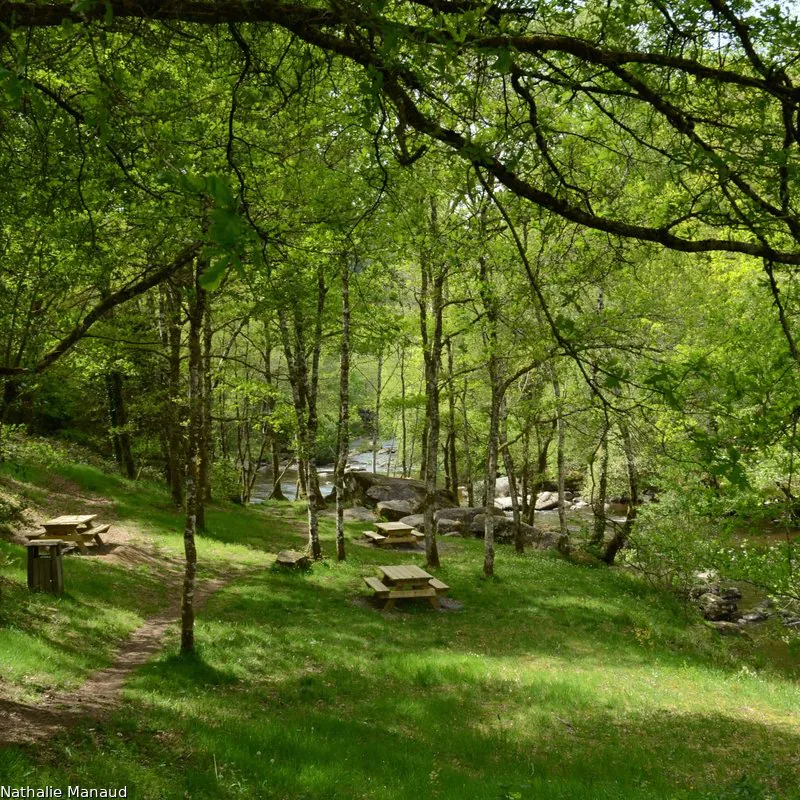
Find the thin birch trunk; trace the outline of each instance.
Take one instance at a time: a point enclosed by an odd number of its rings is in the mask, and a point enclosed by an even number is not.
[[[467,396],[467,377],[464,378],[461,400],[463,423],[463,435],[465,458],[465,464],[466,472],[465,479],[467,491],[467,504],[470,508],[474,507],[475,502],[474,493],[474,480],[469,429],[466,398]]]
[[[405,346],[401,342],[400,359],[401,401],[401,430],[402,446],[401,455],[402,461],[401,470],[401,477],[405,478],[409,477],[410,473],[407,455],[407,428],[406,405],[405,355]]]
[[[455,389],[453,381],[454,363],[451,339],[448,338],[446,346],[448,361],[448,435],[445,458],[448,460],[451,492],[455,500],[455,505],[460,506],[458,473],[456,439],[456,414]]]
[[[373,430],[372,453],[372,461],[373,473],[377,474],[377,457],[380,444],[380,422],[381,406],[382,384],[383,350],[378,353],[377,366],[377,376],[376,389],[375,408]]]
[[[349,264],[345,262],[342,267],[342,338],[340,356],[340,405],[337,436],[337,458],[335,478],[336,506],[336,532],[337,558],[340,562],[346,559],[344,529],[344,474],[347,461],[349,438],[349,382],[350,360],[350,271]]]

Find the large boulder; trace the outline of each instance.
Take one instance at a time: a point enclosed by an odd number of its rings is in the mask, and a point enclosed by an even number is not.
[[[559,538],[559,533],[555,531],[547,531],[520,521],[520,527],[525,543],[537,549],[557,549]],[[513,519],[504,516],[494,518],[494,537],[496,542],[503,544],[514,543],[514,530]],[[485,531],[485,514],[477,514],[470,525],[470,533],[477,538],[483,538]]]
[[[485,513],[485,507],[480,506],[476,507],[458,507],[442,508],[436,511],[434,515],[437,521],[444,519],[453,520],[463,524],[467,527],[471,524],[475,517]],[[502,510],[495,508],[492,512],[499,517],[504,517]]]
[[[424,529],[424,514],[412,514],[407,516],[402,517],[399,521],[416,529],[420,530]]]
[[[711,621],[732,621],[737,615],[737,605],[734,600],[725,598],[709,592],[700,596],[697,601],[699,609],[704,618]]]
[[[389,500],[385,501],[381,501],[377,503],[377,511],[381,516],[390,521],[398,521],[407,516],[413,514],[415,509],[411,502],[407,500]]]
[[[379,516],[373,511],[362,506],[354,506],[354,507],[344,509],[343,515],[344,519],[349,521],[370,522],[376,522]]]
[[[465,525],[462,521],[445,518],[441,518],[436,521],[436,527],[439,534],[444,535],[449,535],[454,534],[461,535],[468,532],[468,525]]]
[[[552,510],[558,508],[559,500],[557,492],[546,491],[540,493],[537,498],[535,506],[535,510],[540,511]]]
[[[421,481],[412,479],[394,478],[374,473],[349,470],[344,475],[344,503],[375,508],[379,502],[404,500],[410,504],[411,509],[408,513],[415,513],[421,510],[426,497],[425,484]],[[449,491],[444,489],[436,489],[433,500],[434,508],[442,508],[452,506],[456,500]]]
[[[499,498],[504,498],[509,496],[510,492],[510,483],[509,478],[504,476],[496,479],[495,488],[495,496]]]

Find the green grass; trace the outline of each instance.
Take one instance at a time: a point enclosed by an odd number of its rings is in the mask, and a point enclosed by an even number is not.
[[[723,640],[676,599],[648,587],[631,574],[576,565],[539,552],[520,558],[500,547],[495,581],[480,578],[481,542],[443,539],[441,576],[464,609],[440,614],[421,604],[385,616],[353,601],[367,594],[361,578],[381,563],[422,562],[418,554],[384,553],[350,544],[346,564],[324,561],[303,575],[265,568],[243,574],[209,600],[197,623],[197,657],[179,658],[175,630],[163,654],[130,677],[122,709],[105,723],[91,723],[42,747],[0,749],[0,784],[129,786],[128,797],[147,798],[448,798],[703,798],[800,798],[800,690],[796,665],[774,662],[750,643]],[[52,620],[9,629],[33,659],[38,647],[79,675],[91,664],[80,643],[92,641],[79,612],[71,607],[107,591],[108,639],[112,639],[111,617],[121,615],[112,635],[122,635],[131,615],[145,616],[127,582],[149,576],[123,576],[91,566],[91,559],[69,559],[67,574],[70,596],[58,602],[27,597],[20,589],[3,599],[23,619],[28,607],[56,607]],[[302,541],[302,510],[295,506],[249,509],[216,507],[199,548],[205,571],[268,565],[268,553]],[[135,485],[84,466],[58,470],[87,491],[113,498],[116,517],[136,525],[170,556],[180,551],[180,522],[160,487]],[[332,523],[323,523],[324,551],[333,553]],[[63,633],[74,630],[74,645],[64,646]],[[34,487],[47,477],[30,473],[27,480]],[[3,569],[7,578],[19,570],[19,563]],[[42,668],[61,675],[63,665]],[[8,640],[0,639],[2,660]]]

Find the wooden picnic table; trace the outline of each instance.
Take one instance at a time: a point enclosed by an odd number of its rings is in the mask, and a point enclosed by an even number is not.
[[[383,610],[392,610],[397,599],[416,598],[426,598],[434,608],[439,608],[438,594],[444,594],[449,590],[448,586],[416,565],[388,565],[377,567],[381,573],[381,579],[370,577],[364,577],[365,582],[374,590],[375,597],[386,600]]]
[[[88,552],[86,545],[92,542],[102,545],[103,542],[99,535],[109,530],[110,526],[108,524],[97,527],[92,524],[98,515],[63,515],[41,523],[46,531],[38,538],[53,538],[73,543],[84,553]]]
[[[365,532],[365,536],[370,539],[376,544],[382,546],[391,546],[401,544],[409,544],[414,543],[420,539],[424,538],[424,534],[418,531],[411,526],[401,522],[380,522],[375,524],[377,531],[369,531]]]

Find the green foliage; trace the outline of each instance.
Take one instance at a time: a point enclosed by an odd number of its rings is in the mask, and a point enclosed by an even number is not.
[[[211,485],[212,497],[230,501],[238,501],[240,494],[240,475],[239,471],[236,467],[229,459],[219,458],[212,463],[211,478]]]

